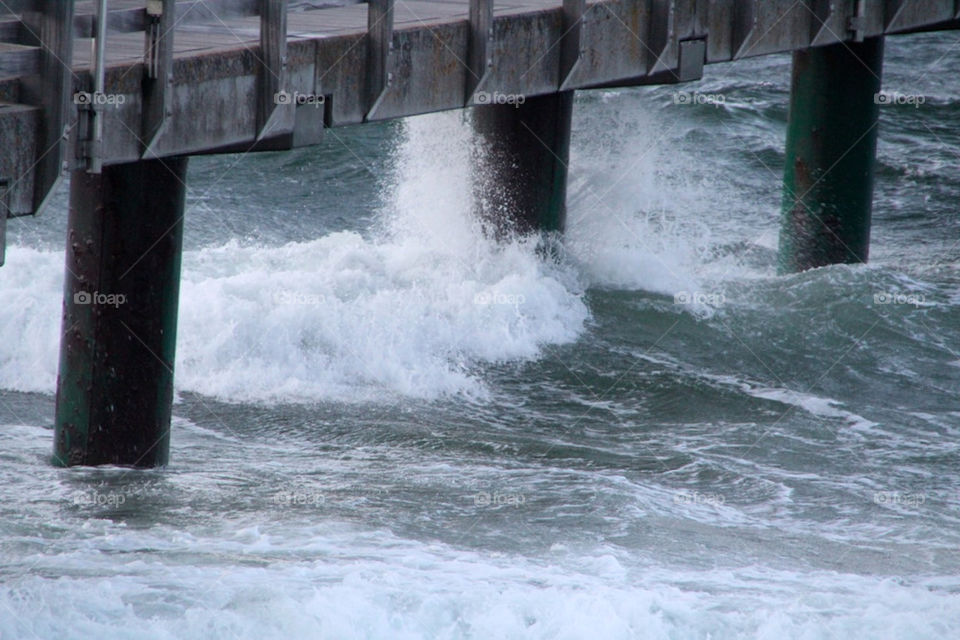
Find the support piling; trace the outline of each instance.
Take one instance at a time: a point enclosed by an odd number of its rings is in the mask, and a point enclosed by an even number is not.
[[[71,178],[62,334],[56,404],[54,463],[61,466],[114,464],[147,467],[167,464],[168,459],[181,257],[187,159],[183,157],[104,166],[100,175],[75,170]]]
[[[883,50],[883,36],[857,42],[841,43],[794,52],[793,61],[779,253],[779,273],[790,273],[831,264],[866,262],[868,257],[878,116]]]
[[[484,94],[488,103],[474,108],[472,115],[479,146],[475,189],[481,217],[494,225],[499,233],[509,230],[524,233],[533,231],[562,232],[565,228],[567,171],[574,91],[567,91],[554,94],[530,97]]]

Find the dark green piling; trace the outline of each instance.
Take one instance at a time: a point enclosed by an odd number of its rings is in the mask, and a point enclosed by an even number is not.
[[[166,464],[168,460],[181,256],[187,158],[166,158],[104,167],[101,175],[78,171],[72,174],[69,213],[63,326],[56,405],[54,463],[62,466],[112,464],[148,467]]]
[[[878,116],[878,94],[881,89],[883,38],[877,37],[858,42],[848,42],[794,52],[786,152],[782,221],[779,254],[779,272],[790,273],[830,264],[866,262],[868,257]]]
[[[537,230],[562,232],[565,227],[567,171],[573,103],[573,91],[533,97],[506,95],[497,93],[482,94],[487,102],[472,109],[473,124],[478,137],[476,187],[478,208],[483,219],[494,223],[498,231],[511,230],[523,233]]]

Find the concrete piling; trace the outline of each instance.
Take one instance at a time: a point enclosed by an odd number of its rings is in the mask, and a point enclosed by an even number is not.
[[[484,220],[493,224],[499,233],[509,230],[524,233],[533,231],[562,232],[565,227],[567,171],[573,102],[573,90],[549,95],[530,97],[491,94],[487,95],[488,103],[475,107],[471,116],[479,145],[476,172],[476,191],[479,213]]]
[[[794,52],[793,61],[779,253],[779,272],[790,273],[831,264],[865,262],[868,257],[875,155],[878,129],[878,97],[881,87],[883,36],[857,42],[841,43]]]
[[[113,464],[149,467],[167,464],[168,457],[181,257],[187,159],[183,157],[104,166],[101,174],[73,171],[71,182],[62,334],[56,404],[54,462],[61,466]]]

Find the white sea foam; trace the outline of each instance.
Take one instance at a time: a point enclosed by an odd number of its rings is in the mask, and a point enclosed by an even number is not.
[[[368,238],[352,232],[334,232],[312,240],[276,247],[242,246],[234,242],[185,254],[182,280],[176,381],[178,388],[233,400],[369,399],[385,392],[428,398],[449,393],[484,394],[484,387],[473,371],[475,363],[537,357],[541,345],[575,341],[588,314],[574,273],[540,259],[530,238],[499,244],[483,235],[470,213],[468,131],[456,117],[443,116],[407,122],[409,132],[399,153],[396,185],[383,216],[385,223]],[[55,387],[63,265],[62,254],[12,246],[0,288],[0,333],[5,347],[0,352],[0,387],[50,393]]]
[[[685,206],[664,196],[656,175],[638,181],[623,175],[588,188],[583,185],[607,170],[589,160],[592,140],[583,140],[576,154],[567,261],[558,264],[538,257],[533,237],[498,243],[483,233],[471,212],[469,129],[457,113],[408,119],[379,225],[367,235],[335,231],[314,239],[271,247],[243,245],[235,241],[186,252],[183,263],[176,382],[178,388],[236,401],[368,400],[388,393],[427,398],[452,393],[482,396],[486,393],[477,364],[537,357],[542,347],[577,340],[590,313],[580,297],[585,285],[638,288],[670,294],[699,290],[694,273],[704,233],[674,215]],[[63,267],[62,253],[11,245],[0,288],[0,388],[51,393],[55,388]],[[647,177],[645,151],[624,145],[612,152]]]
[[[62,253],[39,251],[28,247],[12,246],[7,249],[6,263],[0,271],[0,373],[0,388],[28,391],[53,392],[56,383],[63,293],[64,258]]]
[[[690,152],[684,139],[691,129],[680,113],[663,114],[647,108],[648,101],[630,92],[603,92],[598,99],[576,111],[580,125],[574,130],[568,198],[569,211],[565,245],[570,258],[589,285],[602,288],[649,291],[670,296],[709,292],[725,280],[756,276],[756,270],[743,265],[743,254],[746,248],[767,248],[776,236],[776,218],[760,210],[762,223],[757,223],[758,203],[745,202],[744,194],[718,171],[705,171],[698,151]],[[731,244],[733,248],[717,251],[722,244]],[[703,306],[686,308],[704,312]]]
[[[843,403],[833,399],[802,392],[779,388],[756,388],[746,384],[742,384],[741,389],[750,395],[757,398],[772,400],[800,408],[815,416],[827,418],[837,418],[845,421],[851,429],[862,430],[869,430],[878,424],[855,413],[843,409]]]
[[[74,574],[53,580],[35,574],[0,589],[0,637],[209,639],[226,638],[433,638],[464,639],[512,638],[595,639],[668,638],[871,639],[881,637],[946,638],[960,633],[960,603],[954,579],[908,584],[889,579],[822,572],[806,573],[754,568],[697,571],[660,567],[632,567],[608,549],[571,552],[560,546],[541,559],[482,553],[400,540],[387,534],[326,530],[304,538],[278,536],[251,526],[218,540],[179,535],[158,539],[152,548],[164,549],[171,562],[138,557],[145,541],[112,526],[107,546],[123,553],[93,554],[81,547],[74,561],[61,556],[60,569],[76,564]],[[218,563],[233,557],[238,562],[225,571],[217,565],[192,566],[205,555]],[[175,561],[185,551],[192,563]],[[39,574],[47,561],[37,558]]]

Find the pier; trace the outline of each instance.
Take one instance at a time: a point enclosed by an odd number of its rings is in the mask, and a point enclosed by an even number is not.
[[[189,155],[287,150],[322,143],[327,128],[468,108],[477,134],[477,215],[495,218],[507,212],[512,230],[562,234],[575,90],[693,82],[703,77],[707,65],[791,51],[793,60],[781,217],[780,272],[790,273],[831,264],[867,261],[885,36],[960,27],[960,0],[379,0],[348,6],[326,6],[320,0],[7,0],[0,5],[0,251],[2,263],[6,218],[41,214],[59,183],[70,176],[70,209],[66,243],[66,273],[53,457],[55,464],[157,466],[168,462],[186,171]]]

